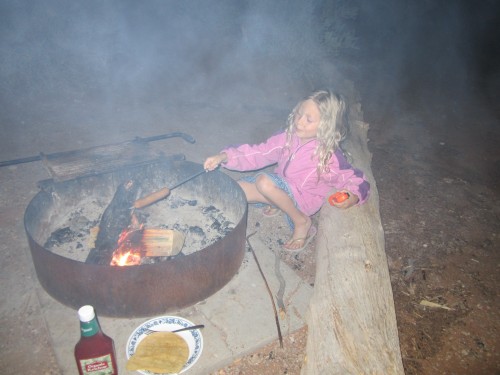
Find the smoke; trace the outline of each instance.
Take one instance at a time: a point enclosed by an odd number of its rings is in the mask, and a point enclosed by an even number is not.
[[[498,80],[498,68],[487,59],[477,60],[471,56],[488,48],[475,42],[490,30],[469,25],[485,18],[493,23],[489,11],[493,3],[484,0],[485,6],[471,5],[467,1],[333,0],[252,0],[186,1],[152,0],[140,2],[134,0],[80,1],[48,0],[35,2],[27,0],[5,0],[0,3],[0,125],[3,131],[29,109],[34,118],[52,120],[46,117],[56,112],[60,122],[69,122],[89,111],[102,118],[88,118],[86,123],[99,123],[103,126],[119,126],[121,120],[135,117],[145,123],[152,122],[144,108],[148,106],[209,105],[231,108],[275,106],[289,108],[301,97],[314,89],[332,87],[342,91],[349,88],[347,81],[374,82],[370,89],[381,91],[389,104],[396,95],[415,89],[425,82],[432,82],[439,87],[453,86],[456,93],[467,91],[472,82],[480,81],[491,91],[491,81],[477,75],[477,70],[486,70]]]
[[[39,1],[3,1],[1,7],[1,28],[0,51],[2,58],[0,70],[3,99],[15,97],[30,102],[47,96],[58,95],[68,99],[99,95],[105,98],[126,97],[133,100],[151,100],[159,94],[194,98],[198,96],[204,100],[219,96],[228,100],[240,91],[248,96],[257,95],[273,86],[270,80],[278,75],[284,83],[302,78],[294,70],[305,66],[307,54],[312,56],[318,53],[318,46],[313,43],[315,30],[311,27],[313,7],[311,1],[272,2],[262,1],[146,1],[97,1],[69,2],[61,0]]]
[[[278,77],[285,85],[298,81],[308,83],[310,89],[337,82],[321,66],[338,64],[332,56],[347,45],[357,52],[357,61],[369,60],[390,66],[393,82],[401,82],[416,70],[425,79],[451,82],[453,77],[466,84],[472,79],[470,68],[486,64],[473,61],[465,55],[475,52],[476,38],[488,33],[486,25],[480,31],[475,23],[493,18],[489,1],[474,6],[465,1],[323,1],[228,1],[98,1],[70,2],[62,0],[48,0],[39,2],[10,0],[0,3],[0,71],[2,96],[32,99],[63,92],[70,95],[147,96],[160,90],[188,96],[205,95],[212,97],[215,91],[229,97],[235,91],[259,94],[265,86],[273,86]]]
[[[420,94],[428,100],[435,100],[442,96],[450,96],[458,101],[467,100],[469,96],[477,94],[479,82],[488,82],[489,91],[494,91],[498,84],[498,64],[487,64],[492,70],[485,69],[485,61],[498,62],[499,51],[486,46],[485,40],[493,40],[493,30],[500,14],[497,2],[487,1],[474,3],[466,0],[452,1],[409,1],[387,0],[388,1],[359,2],[360,11],[357,32],[362,45],[357,59],[364,65],[361,80],[373,81],[377,86],[373,89],[386,96],[388,107],[398,96]],[[418,102],[417,106],[426,104]]]

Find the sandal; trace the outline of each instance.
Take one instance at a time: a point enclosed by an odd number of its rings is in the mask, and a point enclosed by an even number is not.
[[[306,238],[300,238],[290,241],[289,244],[292,244],[299,241],[303,241],[303,245],[300,247],[296,249],[290,249],[285,246],[286,244],[282,246],[283,250],[284,250],[291,253],[296,253],[301,251],[305,249],[313,238],[314,238],[317,233],[317,229],[316,227],[312,225],[309,230]]]
[[[273,206],[269,205],[265,206],[262,211],[263,216],[270,218],[273,217],[277,216],[281,214],[281,210]]]

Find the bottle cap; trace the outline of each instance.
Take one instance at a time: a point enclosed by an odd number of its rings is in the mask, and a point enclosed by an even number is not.
[[[89,305],[85,305],[78,310],[78,314],[80,321],[85,322],[89,322],[95,318],[95,314],[93,306]]]

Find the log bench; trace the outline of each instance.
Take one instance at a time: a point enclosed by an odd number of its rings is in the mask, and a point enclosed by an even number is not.
[[[368,125],[361,120],[358,112],[351,115],[351,132],[345,148],[352,157],[353,165],[364,171],[371,185],[370,199],[363,205],[353,207],[347,210],[339,210],[327,204],[321,209],[316,245],[316,276],[314,290],[307,317],[308,331],[305,362],[302,368],[301,375],[350,374],[378,374],[383,375],[404,374],[400,350],[393,297],[385,251],[384,235],[379,212],[379,197],[371,169],[371,155],[367,146]]]

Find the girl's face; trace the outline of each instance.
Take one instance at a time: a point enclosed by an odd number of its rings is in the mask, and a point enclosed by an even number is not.
[[[317,132],[320,122],[321,117],[320,112],[318,107],[314,101],[309,99],[302,103],[297,112],[295,119],[295,133],[303,142],[311,139],[316,138]]]

